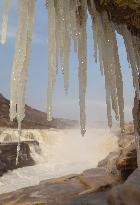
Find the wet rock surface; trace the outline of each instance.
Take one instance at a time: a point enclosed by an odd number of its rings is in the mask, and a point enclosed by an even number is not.
[[[116,166],[119,171],[120,169],[121,177],[125,180],[137,167],[137,156],[135,140],[134,133],[134,128],[132,124],[127,124],[129,125],[126,125],[124,134],[119,136],[118,143],[120,150],[120,154],[117,160],[116,161]]]
[[[106,168],[107,171],[113,175],[118,175],[119,177],[120,173],[120,170],[117,169],[117,167],[116,163],[120,155],[120,150],[119,150],[109,153],[109,155],[104,159],[98,163],[98,167],[102,167]]]
[[[140,170],[137,169],[131,174],[123,185],[119,185],[119,186],[113,188],[110,193],[108,199],[108,204],[111,205],[139,205],[140,203]]]
[[[126,180],[129,175],[137,168],[137,156],[135,140],[134,133],[134,128],[132,123],[125,125],[125,131],[124,133],[119,135],[118,138],[118,150],[115,151],[110,153],[109,154],[106,158],[98,163],[98,167],[102,167],[106,168],[108,172],[114,174],[114,175],[118,175],[124,180]]]
[[[41,182],[38,186],[30,187],[29,188],[21,189],[15,192],[6,194],[0,196],[0,204],[2,205],[7,204],[5,205],[12,204],[31,204],[29,205],[36,204],[43,204],[56,205],[54,204],[63,205],[82,205],[90,204],[101,205],[106,205],[107,198],[108,192],[112,186],[118,183],[119,179],[118,177],[115,178],[110,175],[107,174],[106,169],[102,168],[94,168],[96,169],[91,169],[86,171],[79,175],[72,175],[55,179],[53,179]]]
[[[116,162],[117,169],[121,171],[121,175],[125,180],[137,167],[137,156],[136,147],[134,142],[132,142],[129,146],[124,148],[125,149],[122,149],[119,157]]]
[[[19,159],[19,163],[16,165],[17,147],[18,143],[16,142],[9,142],[7,143],[0,143],[0,176],[1,176],[6,172],[9,170],[11,170],[16,169],[20,167],[31,166],[35,164],[34,160],[33,159],[30,154],[30,149],[28,143],[29,142],[21,142],[20,147]],[[34,141],[33,143],[35,143]]]

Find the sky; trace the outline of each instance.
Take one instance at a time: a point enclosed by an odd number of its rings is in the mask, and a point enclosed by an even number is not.
[[[47,12],[45,6],[45,0],[36,0],[35,19],[33,38],[28,80],[26,96],[26,103],[33,107],[41,110],[46,112],[47,92],[47,77],[48,61],[47,57],[48,53],[47,44]],[[86,99],[86,103],[87,123],[93,123],[96,121],[106,121],[106,111],[104,77],[100,73],[99,64],[95,64],[93,56],[93,37],[91,25],[91,20],[88,16],[87,32],[88,46],[87,44],[88,60],[88,78]],[[65,95],[63,81],[63,74],[59,72],[56,83],[55,88],[53,100],[53,117],[62,117],[72,119],[79,119],[78,79],[78,70],[77,57],[72,50],[70,60],[70,85],[69,90],[67,96]],[[5,97],[10,98],[10,80],[11,70],[14,53],[15,43],[15,39],[17,23],[17,0],[11,0],[11,8],[9,16],[8,29],[8,37],[6,45],[0,45],[0,57],[1,61],[0,66],[0,91]],[[129,67],[127,60],[126,52],[123,40],[121,36],[117,33],[117,38],[121,65],[122,69],[124,88],[125,114],[125,121],[132,121],[132,116],[131,112],[133,104],[134,91],[132,81],[131,69]],[[1,26],[2,10],[2,0],[0,2],[0,24]]]

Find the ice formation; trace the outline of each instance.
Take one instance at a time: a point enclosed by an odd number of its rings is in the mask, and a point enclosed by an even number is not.
[[[57,0],[59,1],[51,0],[47,0],[48,16],[48,72],[48,94],[47,111],[48,121],[52,120],[52,96],[56,75],[57,69],[60,68],[64,74],[64,88],[67,93],[69,82],[69,62],[71,45],[72,39],[74,42],[74,50],[78,53],[79,67],[79,94],[80,116],[81,132],[83,136],[85,132],[85,101],[86,85],[86,81],[87,59],[86,61],[87,54],[86,31],[87,9],[87,1],[83,0],[82,1],[74,0],[75,1],[67,0]],[[81,16],[80,23],[78,23],[78,18]]]
[[[10,119],[13,121],[14,118],[16,118],[18,122],[19,138],[19,142],[20,142],[21,128],[21,124],[25,116],[25,97],[26,83],[28,72],[29,57],[30,55],[32,36],[34,17],[34,0],[20,0],[19,3],[19,18],[17,31],[16,38],[16,42],[15,53],[12,70],[11,90],[10,111]],[[20,149],[20,143],[19,144],[17,148],[17,153],[19,153]],[[18,155],[17,157],[17,162],[18,160]]]
[[[123,36],[126,49],[127,53],[127,58],[130,66],[132,70],[133,81],[133,85],[135,89],[138,94],[138,98],[140,99],[139,82],[139,76],[140,62],[139,57],[137,52],[138,50],[137,51],[137,47],[138,46],[134,45],[134,38],[129,30],[128,30],[126,25],[122,25],[121,27],[120,25],[120,28],[122,35]]]
[[[97,61],[97,54],[99,55],[99,59],[101,71],[102,75],[103,73],[105,77],[106,99],[107,109],[108,124],[110,128],[112,125],[112,115],[111,110],[113,109],[115,113],[115,118],[120,120],[120,126],[123,131],[124,127],[124,116],[123,109],[124,111],[123,92],[123,84],[121,70],[120,64],[119,62],[118,49],[116,37],[115,27],[111,21],[110,21],[108,16],[106,12],[100,13],[96,10],[96,7],[93,1],[91,0],[91,6],[93,14],[92,22],[93,22],[94,44],[94,53],[95,61]]]
[[[100,63],[101,74],[105,76],[106,99],[108,124],[111,128],[113,116],[112,111],[114,111],[116,119],[120,121],[120,126],[123,132],[124,128],[124,111],[123,88],[123,83],[116,36],[116,29],[123,36],[129,64],[132,70],[133,82],[137,95],[140,99],[139,83],[138,79],[140,66],[139,53],[137,43],[138,39],[131,34],[126,25],[122,25],[118,26],[114,25],[106,11],[98,12],[95,5],[94,0],[47,0],[46,2],[48,14],[48,78],[47,117],[50,122],[52,119],[52,112],[53,92],[55,84],[57,71],[60,69],[64,75],[64,87],[66,92],[68,91],[69,83],[69,69],[71,45],[73,42],[74,46],[74,50],[77,54],[79,63],[78,69],[79,81],[79,95],[80,117],[81,132],[83,136],[86,130],[85,98],[86,94],[87,68],[87,36],[86,31],[88,8],[92,18],[92,24],[94,36],[94,54],[95,62],[99,61]],[[18,123],[19,137],[21,133],[21,123],[25,115],[25,94],[29,60],[31,45],[33,27],[34,13],[34,6],[35,0],[19,0],[19,16],[17,33],[16,38],[16,45],[12,71],[11,89],[10,116],[11,120],[17,118]],[[1,41],[3,44],[6,40],[6,36],[8,17],[8,13],[10,0],[4,0],[4,6],[3,19],[1,37]]]
[[[2,22],[1,35],[1,39],[0,40],[2,44],[5,44],[7,36],[7,32],[8,20],[8,16],[10,4],[10,0],[3,0],[3,13]]]

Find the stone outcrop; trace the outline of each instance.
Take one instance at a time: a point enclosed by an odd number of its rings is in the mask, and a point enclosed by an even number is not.
[[[117,168],[116,164],[118,159],[120,155],[120,150],[116,150],[118,151],[114,151],[110,153],[109,154],[107,157],[98,163],[98,167],[102,167],[106,168],[107,171],[113,175],[117,175],[119,176],[121,175],[119,170]]]
[[[35,165],[35,163],[33,159],[30,154],[30,149],[28,143],[29,142],[21,142],[20,147],[19,159],[19,163],[16,165],[17,147],[17,142],[13,142],[9,143],[1,143],[0,146],[0,176],[4,175],[3,174],[9,170],[18,169],[16,168],[22,167]],[[34,141],[33,143],[35,143]]]
[[[115,175],[119,175],[123,180],[126,180],[129,175],[137,168],[137,156],[135,140],[134,133],[134,128],[132,123],[125,125],[125,132],[118,137],[118,146],[119,146],[118,150],[115,151],[110,153],[109,154],[106,158],[98,163],[98,167],[103,167],[107,169],[109,173],[111,173]]]
[[[116,179],[113,175],[108,174],[105,168],[96,168],[92,169],[86,171],[79,175],[71,175],[63,177],[56,179],[52,179],[40,182],[39,185],[27,188],[21,189],[11,193],[0,195],[0,204],[3,205],[24,205],[40,205],[44,204],[51,205],[84,205],[88,204],[97,205],[139,205],[140,199],[140,170],[136,170],[130,175],[123,185],[117,185],[123,182],[116,175]]]
[[[105,10],[108,12],[111,19],[114,22],[118,25],[121,24],[127,24],[128,27],[132,32],[133,33],[139,37],[140,37],[140,1],[138,0],[95,0],[97,7],[100,12],[104,10]]]
[[[119,158],[116,161],[116,165],[117,169],[121,171],[121,175],[125,180],[137,167],[137,157],[136,146],[134,142],[130,143],[130,145],[129,146],[124,148],[121,150]]]
[[[108,200],[108,204],[111,205],[139,205],[140,203],[140,170],[137,169],[130,175],[124,184],[113,188],[109,194]]]
[[[34,205],[44,204],[53,205],[83,205],[87,204],[100,205],[106,205],[108,191],[112,188],[111,187],[118,183],[120,179],[117,177],[112,176],[107,174],[106,169],[102,168],[97,168],[89,170],[88,170],[79,175],[72,175],[55,179],[48,180],[46,181],[40,182],[40,184],[36,186],[23,189],[21,189],[12,193],[5,194],[0,196],[0,204],[3,205],[11,205],[9,204],[20,205],[22,204],[27,205],[27,204]]]
[[[132,124],[129,124],[125,126],[125,130],[124,134],[119,136],[118,143],[120,150],[120,154],[117,160],[116,159],[116,164],[117,170],[120,170],[122,178],[125,180],[137,167],[137,156],[135,140],[134,133],[134,128]]]

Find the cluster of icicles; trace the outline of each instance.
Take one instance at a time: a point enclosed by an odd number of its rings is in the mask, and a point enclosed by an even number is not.
[[[66,93],[69,85],[69,61],[71,48],[71,44],[74,43],[74,50],[77,54],[79,63],[78,69],[79,73],[79,95],[80,117],[81,132],[83,136],[86,132],[85,123],[86,125],[85,101],[87,78],[87,35],[86,30],[88,10],[92,18],[92,24],[94,36],[94,56],[96,63],[99,59],[101,72],[105,77],[106,99],[108,124],[110,128],[112,125],[112,110],[114,111],[116,119],[120,121],[120,126],[123,131],[124,127],[124,112],[123,89],[123,83],[121,71],[121,67],[119,62],[118,47],[116,37],[116,26],[109,19],[107,12],[99,13],[96,8],[94,0],[82,0],[47,0],[46,4],[48,12],[48,82],[47,113],[47,117],[50,122],[52,119],[52,104],[53,92],[56,79],[57,69],[60,68],[64,75],[64,86]],[[12,120],[16,118],[18,122],[19,136],[21,131],[21,123],[24,118],[25,112],[25,94],[29,60],[31,47],[32,36],[34,20],[34,14],[35,0],[18,0],[18,17],[19,15],[16,39],[15,54],[13,62],[11,82],[10,118]],[[132,69],[133,81],[134,87],[139,97],[139,84],[138,79],[140,64],[137,48],[134,44],[134,38],[125,25],[120,25],[119,28],[124,40],[129,64]],[[9,5],[11,0],[4,0],[3,19],[1,33],[1,43],[5,43],[6,39]],[[20,148],[18,147],[18,153]]]

